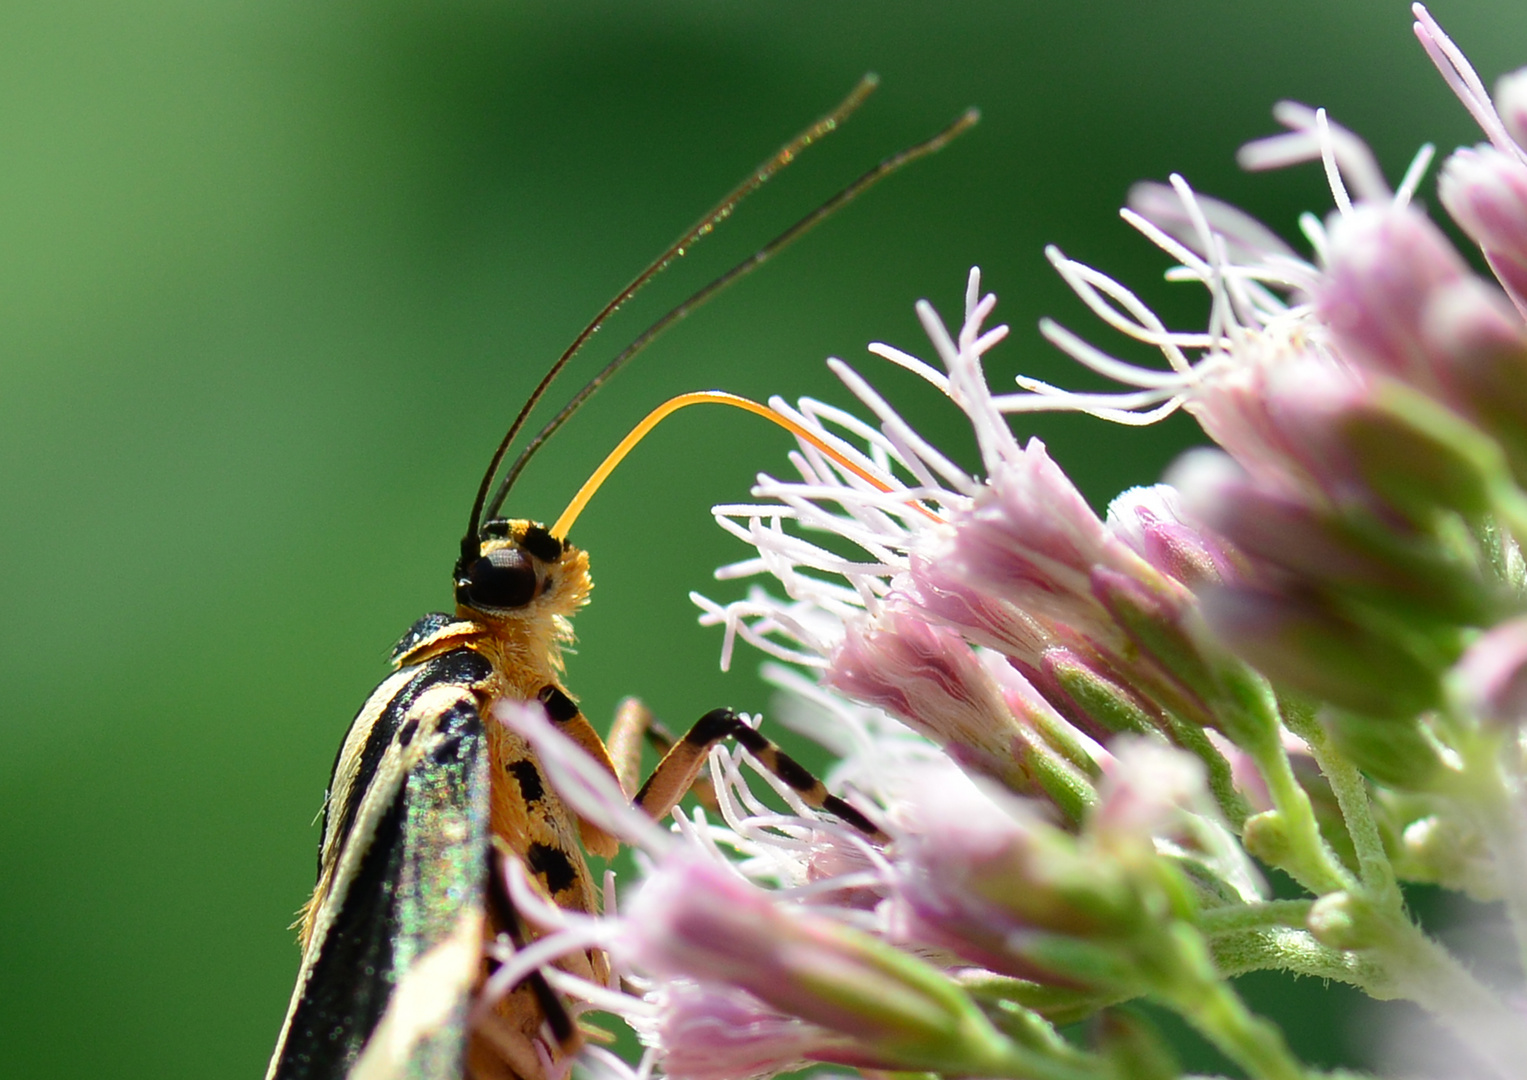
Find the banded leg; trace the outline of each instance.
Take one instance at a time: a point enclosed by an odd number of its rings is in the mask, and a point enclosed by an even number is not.
[[[815,776],[759,732],[741,721],[731,709],[719,708],[705,714],[694,724],[686,735],[669,749],[635,797],[634,804],[655,819],[660,819],[670,812],[691,786],[704,764],[712,746],[728,738],[735,740],[762,766],[792,789],[807,805],[836,817],[870,838],[879,841],[889,839],[865,815],[840,798],[831,794]]]
[[[549,683],[537,693],[537,698],[544,706],[549,717],[561,732],[573,740],[595,762],[620,781],[620,776],[606,746],[573,699],[555,683]],[[619,842],[593,823],[578,817],[580,839],[588,852],[606,859],[612,858],[618,853]]]
[[[606,745],[623,791],[629,796],[641,787],[641,761],[643,744],[652,745],[661,761],[679,741],[666,726],[657,720],[641,700],[635,697],[628,697],[619,702]],[[719,806],[710,778],[702,770],[687,788],[707,810],[716,811]]]

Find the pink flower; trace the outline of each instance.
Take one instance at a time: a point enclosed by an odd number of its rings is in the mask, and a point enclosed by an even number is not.
[[[1037,814],[1031,804],[981,792],[968,785],[951,791],[924,791],[905,806],[906,829],[900,840],[896,885],[890,912],[892,934],[902,941],[950,950],[967,962],[1017,977],[1071,986],[1110,985],[1129,981],[1127,956],[1118,947],[1148,918],[1132,883],[1116,860],[1100,856]]]
[[[1505,725],[1520,725],[1527,720],[1527,618],[1518,618],[1497,625],[1472,644],[1454,669],[1453,676],[1458,692],[1473,713],[1489,721]]]
[[[1440,703],[1440,666],[1435,659],[1417,654],[1407,640],[1384,634],[1312,599],[1288,592],[1241,587],[1217,590],[1205,596],[1205,618],[1224,643],[1273,682],[1368,716],[1409,718]]]
[[[1132,550],[1161,572],[1191,588],[1210,583],[1222,583],[1239,577],[1236,551],[1222,539],[1186,517],[1177,491],[1167,483],[1131,488],[1115,498],[1109,505],[1106,518],[1108,528]]]
[[[951,628],[973,644],[995,649],[1009,656],[1032,662],[1041,655],[1053,640],[1052,627],[1014,604],[973,585],[946,560],[914,553],[907,575],[896,580],[898,595],[920,615],[937,624]]]
[[[1454,152],[1444,164],[1438,183],[1438,197],[1462,230],[1480,246],[1494,272],[1520,306],[1527,302],[1527,165],[1518,154],[1506,154],[1488,145],[1477,148],[1463,148]]]
[[[1425,536],[1389,530],[1384,521],[1355,507],[1337,514],[1256,482],[1221,453],[1203,448],[1186,454],[1174,465],[1171,474],[1192,512],[1234,543],[1250,568],[1245,581],[1266,588],[1296,589],[1332,600],[1369,604],[1409,618],[1424,617],[1444,624],[1483,625],[1502,608],[1476,568],[1451,557]]]
[[[954,1061],[971,1068],[990,1063],[1004,1041],[988,1026],[973,1003],[938,970],[842,922],[775,898],[714,861],[682,856],[664,861],[643,883],[622,920],[625,930],[616,950],[632,964],[663,979],[723,984],[743,991],[778,1011],[839,1035],[828,1059],[895,1068]],[[711,1002],[712,1011],[736,1010],[738,998]],[[784,1048],[789,1055],[806,1049],[798,1038]]]
[[[1187,594],[1132,551],[1111,532],[1046,452],[1043,444],[1034,438],[1015,459],[1006,463],[993,476],[971,510],[955,518],[952,540],[945,556],[951,569],[974,589],[1004,598],[1023,610],[1107,640],[1118,638],[1107,614],[1093,594],[1092,579],[1098,568],[1110,569],[1143,581],[1154,590],[1173,595],[1186,605]]]
[[[1337,218],[1330,231],[1330,248],[1326,274],[1316,293],[1315,313],[1331,331],[1345,358],[1374,372],[1392,375],[1423,389],[1434,392],[1441,384],[1433,357],[1427,355],[1419,329],[1428,302],[1437,291],[1467,276],[1469,269],[1441,232],[1414,207],[1367,204]]]
[[[640,1022],[642,1040],[652,1047],[664,1076],[677,1080],[756,1080],[804,1067],[812,1061],[835,1061],[856,1046],[849,1039],[773,1009],[745,991],[719,984],[676,980],[662,984],[650,997],[656,1007],[654,1018]]]
[[[1518,147],[1527,147],[1527,68],[1502,76],[1498,81],[1492,96],[1494,104],[1506,132]]]
[[[1023,732],[1005,703],[1002,692],[970,648],[955,632],[930,625],[907,612],[887,608],[880,618],[864,626],[851,626],[824,674],[824,683],[852,698],[880,707],[935,741],[959,764],[994,778],[1017,791],[1033,792],[1033,784],[1021,773],[1014,750]]]

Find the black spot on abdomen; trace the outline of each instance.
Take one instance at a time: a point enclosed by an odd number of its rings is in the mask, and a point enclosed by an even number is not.
[[[576,871],[571,859],[566,852],[558,848],[538,842],[530,845],[526,854],[526,861],[532,872],[543,879],[550,893],[554,896],[572,885],[576,879]]]
[[[533,762],[527,759],[509,762],[505,766],[506,772],[514,778],[518,784],[521,796],[526,803],[535,803],[544,796],[544,783],[538,768]]]
[[[539,691],[537,697],[544,705],[550,718],[557,723],[567,723],[579,714],[579,707],[567,694],[554,684],[549,684]]]

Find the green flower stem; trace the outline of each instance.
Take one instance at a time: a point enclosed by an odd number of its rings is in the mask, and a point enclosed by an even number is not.
[[[1093,1055],[1068,1041],[1053,1025],[1034,1012],[1014,1005],[993,1010],[991,1018],[995,1026],[1019,1045],[1049,1056],[1058,1061],[1084,1066],[1093,1064]]]
[[[1276,927],[1265,929],[1222,934],[1215,937],[1210,946],[1216,967],[1227,978],[1261,970],[1280,970],[1296,975],[1337,981],[1354,986],[1375,997],[1394,998],[1393,979],[1376,960],[1367,954],[1335,949],[1320,943],[1306,931]]]
[[[1277,863],[1310,892],[1320,895],[1353,887],[1356,883],[1321,835],[1311,802],[1295,777],[1282,740],[1284,728],[1278,700],[1264,677],[1240,662],[1226,660],[1216,672],[1224,696],[1217,705],[1225,734],[1252,758],[1266,783],[1282,835]]]
[[[1200,913],[1196,923],[1200,930],[1209,935],[1279,926],[1302,929],[1313,902],[1309,900],[1282,900],[1251,904],[1236,904],[1207,910]]]
[[[1407,920],[1397,920],[1387,925],[1387,939],[1377,950],[1393,977],[1393,992],[1386,995],[1369,990],[1374,997],[1404,997],[1417,1003],[1504,1075],[1517,1075],[1520,1070],[1520,1015],[1507,1007],[1494,993],[1475,979],[1456,958]]]
[[[1051,1023],[1064,1025],[1085,1019],[1103,1008],[1127,1000],[1136,995],[1125,991],[1056,986],[1001,975],[977,969],[968,969],[954,976],[959,985],[977,1001],[993,1008],[1020,1008],[1041,1016]]]
[[[1515,1075],[1520,1066],[1516,1034],[1521,1019],[1462,966],[1459,961],[1410,922],[1403,912],[1384,912],[1364,926],[1375,944],[1362,950],[1340,950],[1320,944],[1308,932],[1279,927],[1221,934],[1211,943],[1214,964],[1226,978],[1257,970],[1279,970],[1352,984],[1379,1001],[1402,998],[1416,1002],[1506,1075]]]
[[[1174,714],[1169,714],[1167,718],[1172,739],[1182,748],[1196,755],[1206,767],[1210,792],[1232,828],[1239,832],[1251,814],[1251,809],[1244,796],[1235,786],[1230,764],[1205,734],[1202,728],[1181,719]]]
[[[1334,751],[1327,733],[1310,708],[1295,705],[1285,707],[1285,720],[1290,730],[1309,746],[1317,764],[1330,783],[1358,859],[1360,878],[1370,900],[1383,907],[1399,910],[1403,902],[1392,865],[1385,850],[1377,823],[1373,815],[1365,781],[1360,771],[1340,753]]]
[[[1179,924],[1170,934],[1176,956],[1157,993],[1161,999],[1242,1068],[1254,1080],[1303,1080],[1308,1075],[1288,1046],[1277,1026],[1251,1012],[1214,966],[1202,938],[1189,927]]]
[[[995,1078],[999,1077],[1014,1080],[1107,1080],[1108,1074],[1107,1064],[1094,1055],[1076,1051],[1067,1055],[1067,1060],[1058,1060],[1050,1055],[1034,1051],[1008,1041],[1001,1052],[975,1055],[961,1061],[953,1071]]]
[[[1456,740],[1464,759],[1464,767],[1450,792],[1471,810],[1490,849],[1523,970],[1527,972],[1527,830],[1523,827],[1527,809],[1507,783],[1499,765],[1502,749],[1499,736],[1489,731],[1482,733],[1469,733]]]
[[[1279,727],[1274,726],[1268,736],[1242,746],[1252,757],[1267,785],[1270,798],[1284,825],[1289,847],[1285,869],[1303,886],[1316,895],[1352,888],[1357,884],[1321,835],[1308,795],[1299,784],[1278,734]]]
[[[898,1035],[890,1024],[883,1036],[866,1043],[875,1052],[910,1069],[928,1069],[940,1074],[1028,1080],[1107,1080],[1107,1062],[1102,1057],[1042,1036],[1047,1025],[1035,1015],[1030,1023],[1017,1025],[1023,1037],[1021,1041],[997,1027],[986,1010],[947,975],[902,952],[887,948],[878,959],[927,996],[938,1014],[922,1034],[908,1028]]]
[[[1053,1040],[1035,1039],[1036,1026],[1031,1024],[1024,1030],[1025,1042],[1016,1041],[993,1025],[990,1019],[972,1004],[969,1013],[934,1044],[895,1047],[876,1045],[870,1049],[905,1068],[887,1071],[897,1076],[924,1075],[916,1070],[925,1069],[934,1075],[975,1076],[1016,1080],[1109,1080],[1105,1059],[1065,1043],[1057,1037]]]
[[[1176,1003],[1181,1014],[1224,1053],[1242,1067],[1255,1080],[1302,1080],[1306,1071],[1293,1056],[1276,1025],[1251,1013],[1231,987],[1223,982],[1204,987],[1204,993],[1194,1001]]]

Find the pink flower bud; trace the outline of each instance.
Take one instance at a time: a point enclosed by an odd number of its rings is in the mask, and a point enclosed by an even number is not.
[[[1212,895],[1249,899],[1266,897],[1267,884],[1227,827],[1208,788],[1205,767],[1199,757],[1149,739],[1131,737],[1118,740],[1113,758],[1105,763],[1098,807],[1087,823],[1087,833],[1120,859],[1143,858],[1148,852],[1169,851],[1192,860],[1192,878]]]
[[[1222,642],[1274,682],[1362,714],[1383,717],[1412,717],[1440,702],[1439,671],[1403,643],[1356,622],[1311,599],[1274,591],[1238,587],[1214,589],[1203,597],[1205,619]]]
[[[1219,689],[1210,656],[1206,654],[1195,602],[1175,581],[1160,575],[1154,580],[1143,580],[1100,565],[1092,574],[1092,589],[1096,597],[1148,661],[1133,665],[1131,673],[1137,685],[1155,695],[1166,693],[1176,709],[1196,707],[1215,698]],[[1158,587],[1165,582],[1171,589]],[[1159,678],[1164,673],[1169,681]]]
[[[1071,625],[1081,633],[1116,638],[1106,614],[1091,594],[1091,574],[1100,564],[1169,588],[1171,583],[1109,531],[1061,469],[1049,458],[1041,441],[1032,439],[1017,460],[998,471],[978,497],[975,508],[955,519],[955,537],[947,555],[953,572],[961,575],[975,588],[988,590],[1041,618]]]
[[[1238,576],[1233,549],[1221,539],[1186,518],[1178,491],[1166,483],[1151,486],[1131,488],[1115,498],[1109,505],[1106,521],[1111,531],[1131,549],[1157,569],[1192,589],[1203,584],[1229,582]]]
[[[1481,247],[1500,280],[1521,304],[1527,297],[1527,165],[1518,156],[1507,154],[1490,145],[1459,149],[1448,158],[1438,178],[1438,194],[1444,205],[1463,231]]]
[[[1250,339],[1235,365],[1208,380],[1183,407],[1198,420],[1205,433],[1247,471],[1291,487],[1302,483],[1304,470],[1296,443],[1292,445],[1268,407],[1268,387],[1274,373],[1308,364],[1329,368],[1328,362],[1283,348],[1269,348],[1266,337]]]
[[[1340,516],[1284,493],[1268,490],[1231,466],[1225,469],[1206,467],[1202,459],[1213,451],[1198,451],[1199,464],[1179,471],[1189,487],[1187,497],[1197,516],[1232,541],[1259,570],[1262,581],[1287,578],[1303,590],[1344,596],[1396,611],[1405,617],[1421,616],[1453,624],[1480,625],[1497,610],[1488,589],[1472,567],[1460,564],[1425,537],[1392,532],[1376,519],[1356,512]]]
[[[1124,732],[1147,733],[1165,726],[1155,706],[1147,701],[1100,657],[1080,648],[1057,646],[1046,651],[1039,666],[1032,671],[1031,679],[1060,714],[1094,739],[1105,743],[1114,735]]]
[[[1424,314],[1422,330],[1429,348],[1438,355],[1447,357],[1450,398],[1500,442],[1519,484],[1527,478],[1527,331],[1519,314],[1497,289],[1476,278],[1467,278],[1435,293]]]
[[[1328,367],[1304,365],[1281,372],[1268,389],[1268,408],[1298,452],[1307,479],[1337,508],[1359,506],[1399,525],[1408,522],[1430,526],[1438,509],[1453,511],[1473,520],[1490,511],[1507,475],[1501,447],[1454,409],[1437,400],[1437,394],[1382,375],[1363,378]],[[1172,481],[1181,489],[1182,479]]]
[[[1118,978],[1127,961],[1102,955],[1082,943],[1092,943],[1107,954],[1106,942],[1116,942],[1139,929],[1146,916],[1121,866],[1081,847],[1076,838],[1042,821],[1030,808],[1013,800],[994,801],[969,786],[950,791],[925,792],[903,810],[907,828],[901,837],[897,885],[890,914],[895,935],[906,940],[944,948],[994,971],[1049,982],[1088,986],[1101,974],[1104,982]]]
[[[859,1063],[924,1068],[940,1061],[963,1073],[993,1067],[992,1057],[1005,1042],[986,1024],[972,1001],[938,970],[856,929],[777,899],[722,865],[682,854],[666,861],[644,882],[621,921],[626,930],[616,947],[639,968],[663,978],[719,983],[741,989],[778,1010],[856,1041]]]
[[[1170,837],[1180,832],[1186,816],[1216,813],[1206,785],[1203,762],[1186,752],[1145,739],[1121,739],[1113,759],[1105,763],[1098,807],[1087,826],[1091,832],[1148,841],[1156,837]]]
[[[843,1064],[869,1064],[861,1047],[845,1037],[770,1008],[749,993],[729,986],[681,980],[664,984],[654,996],[659,1010],[654,1020],[639,1020],[644,1042],[654,1047],[664,1076],[677,1080],[742,1080],[766,1077],[802,1068],[812,1061],[828,1061]]]
[[[1467,266],[1442,233],[1417,210],[1410,206],[1365,205],[1338,219],[1330,233],[1331,252],[1327,275],[1315,298],[1317,314],[1330,329],[1345,356],[1374,371],[1391,374],[1424,389],[1436,388],[1431,361],[1421,344],[1418,322],[1432,291],[1468,275]]]
[[[1475,277],[1468,277],[1434,292],[1425,311],[1421,330],[1426,346],[1437,354],[1447,356],[1453,366],[1466,365],[1472,356],[1507,351],[1520,353],[1526,344],[1523,321],[1498,290]]]
[[[1527,163],[1486,144],[1474,148],[1466,147],[1456,150],[1445,162],[1438,178],[1438,196],[1460,227],[1484,249],[1522,256],[1527,254]]]
[[[1348,449],[1342,444],[1336,427],[1338,418],[1362,406],[1372,395],[1373,379],[1351,369],[1308,357],[1295,360],[1271,373],[1263,388],[1261,405],[1267,425],[1277,433],[1276,441],[1268,445],[1260,459],[1237,454],[1235,462],[1260,482],[1276,489],[1302,494],[1324,494],[1332,503],[1360,502],[1370,497],[1369,486]],[[1187,514],[1214,527],[1212,522],[1188,496],[1176,466],[1167,479],[1183,493]]]
[[[1502,76],[1497,82],[1491,99],[1507,131],[1518,147],[1527,148],[1527,67]]]
[[[1031,660],[1041,655],[1050,642],[1048,627],[1012,604],[976,587],[963,576],[952,571],[945,561],[913,554],[909,573],[896,596],[930,622],[953,629],[971,643],[995,649],[1010,657]]]
[[[825,684],[860,701],[880,707],[941,745],[962,766],[992,777],[1020,792],[1036,790],[1014,759],[1015,744],[1022,738],[1022,729],[1008,709],[1001,690],[968,645],[953,631],[931,625],[909,613],[889,608],[869,626],[851,626],[830,661],[824,677]]]
[[[1527,718],[1527,617],[1514,619],[1496,626],[1473,643],[1453,671],[1452,677],[1464,702],[1475,714],[1488,721],[1499,724],[1521,725]]]

